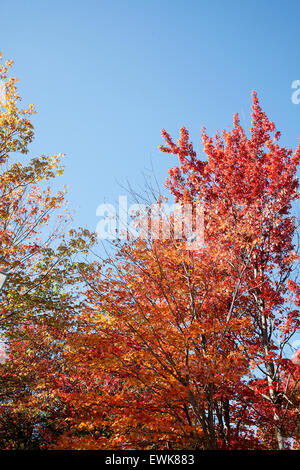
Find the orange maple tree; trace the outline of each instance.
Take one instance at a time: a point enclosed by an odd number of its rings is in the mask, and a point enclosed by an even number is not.
[[[300,147],[294,152],[279,145],[280,134],[261,109],[255,92],[253,98],[252,126],[248,138],[235,115],[233,129],[210,138],[204,129],[202,135],[206,160],[197,156],[186,129],[182,127],[179,141],[175,144],[166,131],[161,132],[166,142],[160,150],[178,156],[179,166],[172,168],[166,184],[179,204],[204,204],[205,226],[205,245],[196,250],[187,249],[186,239],[130,240],[117,244],[116,254],[100,263],[96,261],[81,271],[86,283],[85,306],[78,318],[79,329],[71,335],[66,359],[74,376],[80,377],[81,385],[67,398],[74,410],[69,417],[69,427],[58,443],[59,448],[126,449],[178,448],[187,449],[281,449],[297,446],[297,432],[299,420],[299,364],[288,357],[287,345],[299,327],[299,288],[293,275],[298,258],[295,245],[296,221],[292,213],[292,202],[298,199],[298,182],[296,173],[300,157]]]

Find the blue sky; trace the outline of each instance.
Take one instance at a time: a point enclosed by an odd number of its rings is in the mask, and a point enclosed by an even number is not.
[[[200,128],[205,125],[210,133],[231,126],[233,114],[239,111],[242,123],[248,128],[252,89],[257,89],[263,106],[283,135],[282,144],[295,148],[300,134],[300,105],[291,104],[292,82],[300,78],[300,58],[299,35],[300,1],[263,0],[223,1],[130,0],[104,1],[100,0],[72,1],[65,0],[39,1],[0,0],[0,49],[6,58],[15,59],[14,73],[20,80],[20,89],[25,103],[34,103],[39,113],[35,118],[36,138],[31,148],[33,154],[66,152],[66,170],[58,183],[68,185],[70,206],[76,209],[75,224],[95,230],[97,222],[96,209],[101,202],[114,202],[122,191],[117,183],[129,179],[134,186],[142,181],[142,174],[152,163],[159,180],[163,182],[169,166],[176,162],[172,157],[159,153],[157,148],[161,141],[160,131],[163,126],[176,138],[182,125],[187,126],[196,148],[201,151]]]

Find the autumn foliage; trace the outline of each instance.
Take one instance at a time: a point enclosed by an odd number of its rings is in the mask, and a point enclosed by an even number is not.
[[[96,239],[86,231],[74,231],[67,237],[63,230],[56,229],[49,239],[42,241],[39,232],[49,221],[51,211],[64,207],[64,192],[52,196],[50,189],[41,189],[39,183],[52,178],[61,170],[58,157],[40,157],[25,164],[14,160],[13,154],[25,155],[34,134],[29,116],[34,108],[18,111],[15,81],[7,79],[8,101],[1,113],[0,130],[2,154],[0,211],[1,269],[13,272],[1,296],[4,339],[8,343],[7,356],[0,367],[1,398],[0,441],[2,448],[99,449],[299,449],[299,352],[292,353],[289,345],[299,329],[299,308],[300,292],[297,280],[297,223],[293,208],[299,197],[297,173],[300,157],[300,147],[294,152],[279,145],[280,134],[261,109],[256,93],[253,94],[252,123],[248,136],[235,115],[232,131],[224,131],[212,138],[202,130],[203,156],[197,155],[184,126],[176,143],[164,129],[161,152],[173,155],[177,162],[170,170],[166,185],[172,198],[179,204],[204,205],[204,244],[196,250],[189,249],[186,238],[116,240],[112,254],[101,260],[93,255],[80,261],[78,255],[87,252]],[[8,65],[2,67],[2,79],[6,79]]]
[[[55,193],[51,190],[50,181],[61,174],[63,168],[60,162],[62,155],[44,156],[28,158],[28,147],[35,135],[31,118],[35,111],[32,105],[22,109],[19,105],[21,100],[17,90],[17,79],[10,76],[12,60],[0,65],[0,77],[2,88],[0,112],[0,271],[8,273],[8,278],[0,294],[0,329],[1,333],[0,396],[0,447],[4,449],[27,449],[44,447],[53,433],[53,420],[59,409],[52,388],[56,380],[60,380],[62,372],[61,356],[64,334],[73,325],[76,306],[80,302],[77,291],[78,280],[76,254],[85,250],[92,237],[82,230],[67,232],[66,227],[71,220],[67,209],[64,189]]]

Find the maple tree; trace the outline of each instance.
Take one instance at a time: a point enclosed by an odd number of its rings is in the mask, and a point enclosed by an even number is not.
[[[298,410],[289,407],[290,397],[281,377],[286,374],[295,379],[299,372],[291,360],[284,357],[284,347],[299,328],[299,288],[292,277],[298,258],[293,241],[296,230],[296,219],[291,213],[291,203],[298,198],[298,182],[296,173],[300,157],[300,146],[293,155],[291,150],[278,145],[280,134],[259,106],[257,96],[254,92],[251,134],[249,140],[235,115],[233,131],[216,135],[215,142],[203,131],[204,150],[207,155],[207,164],[198,164],[186,130],[182,129],[179,145],[175,146],[167,133],[163,133],[167,144],[161,150],[177,154],[181,163],[180,169],[172,170],[168,184],[175,196],[181,198],[186,190],[191,198],[200,193],[208,205],[210,214],[217,214],[217,224],[212,231],[206,225],[206,239],[223,244],[227,257],[234,256],[228,262],[237,281],[237,288],[233,292],[233,299],[247,296],[245,310],[252,321],[252,337],[242,343],[246,355],[252,362],[252,367],[259,370],[259,378],[250,380],[248,387],[255,393],[258,410],[268,421],[269,434],[276,437],[276,444],[280,450],[284,447],[284,438],[294,434]],[[241,315],[241,308],[231,304],[229,316]],[[257,396],[262,400],[260,404]]]
[[[36,287],[42,284],[42,276],[38,269],[38,262],[43,259],[43,250],[47,251],[51,241],[58,233],[57,229],[43,237],[43,229],[49,224],[51,213],[64,206],[64,190],[52,195],[49,187],[43,187],[43,183],[61,173],[60,156],[43,156],[29,160],[26,156],[28,152],[28,147],[34,136],[33,126],[30,117],[35,111],[32,105],[24,109],[19,109],[18,104],[20,100],[16,86],[17,80],[8,75],[12,64],[10,60],[0,67],[0,75],[4,96],[1,101],[0,126],[1,149],[0,156],[1,171],[0,180],[0,243],[1,247],[0,270],[13,274],[9,276],[1,300],[1,323],[3,328],[6,323],[12,324],[14,317],[26,314],[26,303],[31,300],[31,294],[34,289],[37,295]]]
[[[131,240],[118,244],[116,255],[99,263],[94,263],[83,272],[87,286],[85,307],[81,315],[81,333],[73,336],[70,345],[71,354],[85,387],[71,399],[77,412],[70,419],[70,429],[59,442],[60,448],[108,448],[283,449],[297,446],[299,415],[299,364],[288,357],[286,346],[299,327],[299,288],[293,275],[298,258],[295,245],[296,221],[291,211],[291,203],[298,198],[298,182],[296,174],[300,156],[300,147],[294,152],[278,145],[280,134],[261,109],[255,92],[253,98],[252,126],[248,138],[235,115],[233,129],[210,138],[204,129],[202,135],[206,160],[198,158],[185,128],[181,129],[180,139],[175,144],[166,131],[162,132],[166,144],[160,147],[163,152],[177,155],[180,165],[171,169],[167,185],[177,202],[195,204],[203,202],[205,210],[205,245],[194,251],[187,249],[185,240]]]
[[[66,231],[71,218],[66,207],[65,190],[53,193],[48,182],[62,173],[61,155],[28,158],[29,144],[33,141],[34,131],[31,118],[35,111],[32,104],[22,110],[19,105],[21,99],[17,90],[17,79],[10,76],[11,60],[0,65],[1,94],[0,111],[0,270],[8,273],[8,278],[0,294],[1,361],[0,368],[0,448],[23,449],[46,445],[47,439],[41,437],[41,430],[55,428],[52,417],[63,407],[53,395],[54,385],[63,374],[60,357],[65,332],[69,328],[74,328],[76,309],[80,302],[78,294],[77,254],[84,251],[93,238],[86,230]],[[52,371],[52,386],[50,387],[49,371]]]

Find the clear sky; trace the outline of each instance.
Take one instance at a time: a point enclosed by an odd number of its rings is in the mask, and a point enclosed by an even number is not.
[[[201,151],[200,128],[206,126],[210,134],[232,125],[232,115],[239,111],[242,123],[248,128],[252,89],[257,89],[263,107],[282,133],[284,145],[295,148],[300,134],[300,106],[291,102],[291,83],[300,78],[300,0],[206,0],[109,0],[71,0],[0,0],[0,49],[5,57],[15,60],[14,74],[21,80],[21,91],[25,104],[34,103],[39,111],[34,120],[37,138],[32,146],[32,154],[66,152],[66,172],[58,181],[69,186],[69,200],[72,207],[77,209],[75,224],[95,229],[97,224],[96,207],[103,202],[113,202],[122,192],[117,184],[129,179],[134,186],[143,179],[140,174],[153,164],[159,180],[163,183],[168,167],[176,160],[158,152],[157,147],[161,142],[160,130],[164,126],[176,139],[181,125],[187,125],[196,148]]]

